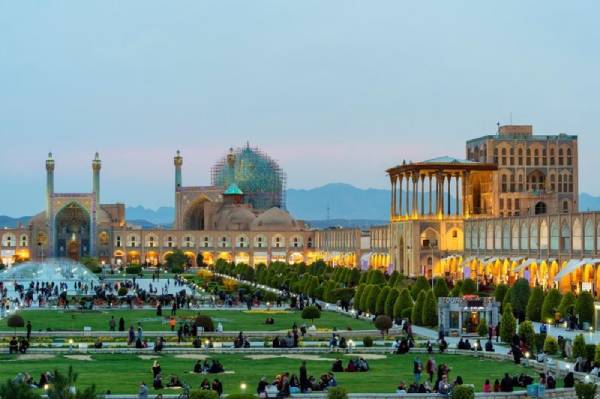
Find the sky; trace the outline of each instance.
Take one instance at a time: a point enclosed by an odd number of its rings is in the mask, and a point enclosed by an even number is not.
[[[102,201],[156,207],[173,205],[173,155],[179,148],[184,158],[183,185],[210,185],[210,166],[231,147],[251,142],[278,160],[288,176],[288,188],[310,188],[333,182],[345,182],[360,187],[388,188],[385,169],[406,160],[422,160],[444,155],[464,157],[465,140],[496,132],[496,123],[534,124],[534,132],[545,134],[567,133],[579,135],[580,190],[600,195],[600,180],[593,175],[600,167],[600,101],[600,30],[597,25],[600,3],[592,1],[501,1],[379,1],[323,0],[105,1],[0,1],[0,213],[15,216],[34,214],[44,208],[45,178],[44,161],[50,150],[56,159],[55,184],[57,192],[91,192],[91,161],[96,150],[102,158]]]

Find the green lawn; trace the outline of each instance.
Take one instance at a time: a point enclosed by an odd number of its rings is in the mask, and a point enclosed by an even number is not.
[[[156,316],[155,310],[107,310],[86,312],[55,310],[24,310],[19,313],[26,321],[30,320],[34,331],[44,330],[48,329],[66,331],[82,331],[84,326],[88,326],[95,330],[105,331],[109,329],[108,325],[110,318],[114,316],[118,326],[119,317],[124,317],[126,330],[131,324],[136,328],[139,321],[145,331],[169,331],[168,318],[171,310],[165,309],[162,317]],[[185,318],[191,318],[199,313],[211,316],[215,324],[221,322],[225,331],[273,331],[290,329],[295,321],[299,326],[306,321],[301,319],[301,312],[288,312],[279,314],[249,313],[239,310],[206,310],[198,311],[178,310],[177,315],[178,320]],[[331,329],[335,327],[341,331],[350,327],[355,330],[362,329],[375,329],[371,322],[356,319],[333,312],[321,312],[321,318],[315,321],[316,328]],[[0,330],[13,331],[6,326],[6,319],[0,321]],[[267,317],[272,317],[275,321],[275,325],[267,325],[263,323]]]
[[[136,355],[107,355],[92,355],[91,360],[74,360],[59,356],[50,359],[38,360],[14,360],[6,355],[0,358],[0,382],[13,377],[19,372],[29,372],[37,381],[41,372],[57,368],[62,371],[66,371],[69,365],[73,365],[75,371],[79,373],[78,386],[83,387],[94,383],[102,394],[109,389],[114,393],[135,393],[141,380],[151,386],[152,379],[151,368],[153,359],[141,359]],[[369,360],[371,370],[366,373],[335,373],[338,383],[348,388],[349,392],[374,393],[393,392],[400,381],[412,382],[412,363],[415,355],[387,355],[386,359]],[[276,375],[283,372],[297,373],[302,360],[284,358],[253,360],[243,355],[230,355],[222,354],[216,356],[231,374],[208,375],[209,378],[219,378],[223,384],[226,393],[240,392],[240,383],[246,383],[249,390],[253,392],[260,378],[264,376],[270,380]],[[482,360],[468,356],[446,355],[435,355],[437,364],[446,363],[451,367],[450,378],[452,382],[457,376],[461,376],[466,384],[474,384],[479,392],[486,377],[493,383],[496,378],[501,379],[505,371],[514,374],[525,372],[536,378],[534,371],[504,361]],[[175,374],[195,389],[206,376],[189,373],[196,360],[178,358],[171,355],[165,355],[158,358],[163,371],[163,385],[170,374]],[[311,355],[327,359],[326,361],[308,360],[307,367],[310,375],[317,377],[329,370],[335,355]],[[345,366],[349,357],[344,355],[340,355]],[[428,357],[421,354],[421,359],[424,363]]]

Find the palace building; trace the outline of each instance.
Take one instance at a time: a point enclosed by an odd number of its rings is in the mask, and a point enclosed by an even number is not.
[[[164,262],[167,255],[179,248],[188,256],[190,265],[195,265],[200,258],[209,265],[219,259],[253,265],[278,261],[294,263],[315,261],[316,254],[313,248],[314,233],[301,221],[294,219],[284,208],[285,175],[274,160],[259,150],[248,145],[229,152],[212,170],[213,186],[182,186],[183,156],[178,152],[174,158],[175,176],[175,219],[173,228],[159,228],[143,229],[127,223],[124,204],[102,204],[100,198],[100,181],[101,161],[97,153],[92,162],[92,193],[55,193],[54,188],[55,161],[50,153],[46,162],[47,183],[46,198],[46,210],[34,216],[27,225],[0,231],[1,256],[3,264],[11,264],[17,260],[56,257],[68,257],[76,260],[86,256],[95,256],[105,264],[158,264]]]

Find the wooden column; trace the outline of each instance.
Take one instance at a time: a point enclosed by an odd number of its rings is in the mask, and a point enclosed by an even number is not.
[[[455,176],[455,180],[456,184],[455,191],[456,198],[455,201],[456,205],[455,214],[457,217],[460,213],[460,208],[459,203],[460,205],[459,190],[459,174],[456,174]]]
[[[428,214],[431,215],[433,214],[432,209],[432,175],[430,174],[428,174],[429,184],[429,210]]]
[[[425,215],[425,210],[424,205],[425,203],[424,198],[424,194],[425,190],[424,189],[425,185],[424,183],[425,177],[424,175],[420,175],[421,193],[421,204],[420,215]]]
[[[447,202],[447,215],[450,216],[452,215],[451,208],[451,179],[452,175],[448,173],[447,177],[448,183]]]
[[[396,176],[392,174],[391,179],[391,202],[390,207],[391,219],[394,219],[396,215]]]

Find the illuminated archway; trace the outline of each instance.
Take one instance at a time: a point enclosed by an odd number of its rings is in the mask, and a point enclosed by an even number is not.
[[[158,265],[159,261],[159,256],[157,252],[153,251],[150,251],[145,254],[145,262],[150,265],[154,266]]]
[[[140,254],[138,251],[129,251],[127,254],[127,260],[129,264],[134,264],[138,265],[141,263]]]
[[[231,253],[227,252],[220,252],[218,255],[217,259],[224,260],[229,263],[233,262],[232,261],[232,257]]]
[[[202,259],[204,264],[209,265],[213,265],[214,263],[214,257],[212,253],[207,251],[203,252],[202,253]]]
[[[248,253],[246,252],[239,252],[235,254],[235,263],[237,264],[241,263],[245,264],[250,265],[250,257]]]
[[[187,266],[189,267],[193,267],[195,264],[196,260],[196,256],[194,252],[190,251],[185,251],[184,253],[188,259]]]
[[[290,254],[289,259],[289,263],[292,264],[296,264],[304,262],[304,256],[299,252],[294,252]]]

